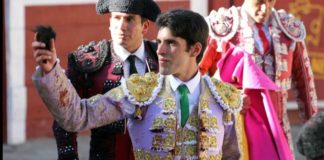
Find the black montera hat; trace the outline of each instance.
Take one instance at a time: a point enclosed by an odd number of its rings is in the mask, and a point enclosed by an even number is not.
[[[157,17],[161,12],[161,11],[157,3],[152,0],[99,0],[96,6],[96,10],[98,14],[103,14],[113,12],[121,12],[128,13],[137,14],[152,21],[155,21]]]

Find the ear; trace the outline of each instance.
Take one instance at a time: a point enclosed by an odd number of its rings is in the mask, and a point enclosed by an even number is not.
[[[142,33],[143,35],[146,34],[149,28],[150,24],[150,22],[148,20],[144,22],[142,26],[143,28]]]
[[[200,42],[196,42],[195,44],[191,46],[190,51],[190,55],[194,57],[197,57],[200,53],[202,49],[202,44]]]

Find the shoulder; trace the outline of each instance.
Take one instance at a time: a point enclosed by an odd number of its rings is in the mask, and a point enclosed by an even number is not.
[[[125,94],[127,95],[130,102],[136,105],[142,106],[147,105],[153,102],[161,89],[163,81],[163,76],[160,76],[160,75],[153,72],[148,72],[143,76],[136,74],[134,74],[125,81],[122,82],[122,86]]]
[[[205,79],[207,83],[209,88],[211,91],[213,96],[216,100],[216,101],[220,103],[220,104],[223,109],[232,113],[241,111],[242,105],[242,100],[241,91],[239,90],[234,86],[228,83],[223,82],[218,80],[214,78],[210,78],[209,76],[204,76],[203,78]]]
[[[288,13],[284,10],[277,10],[279,11],[273,10],[273,14],[275,18],[278,23],[280,28],[285,34],[287,36],[291,39],[297,41],[302,41],[305,39],[306,35],[306,30],[304,25],[303,22],[298,19],[291,14]]]
[[[87,73],[97,71],[103,64],[104,63],[109,51],[109,46],[110,42],[104,39],[98,42],[92,41],[90,42],[86,45],[82,45],[78,47],[78,49],[69,54],[69,63],[77,70],[83,73]]]
[[[238,10],[237,8],[233,6],[233,7],[227,9],[225,8],[220,8],[218,11],[212,10],[209,15],[205,18],[208,24],[209,28],[209,34],[212,38],[229,40],[230,39],[234,36],[238,29],[239,23],[239,17]]]

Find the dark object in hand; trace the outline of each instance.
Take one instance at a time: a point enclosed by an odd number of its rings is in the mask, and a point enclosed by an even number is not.
[[[56,34],[52,27],[51,26],[39,25],[35,27],[34,31],[36,35],[35,34],[36,41],[39,41],[45,43],[45,49],[50,50],[51,41],[49,40],[54,39],[55,41],[56,35]]]

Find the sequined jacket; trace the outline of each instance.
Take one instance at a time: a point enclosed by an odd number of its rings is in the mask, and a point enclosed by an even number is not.
[[[269,21],[269,30],[271,37],[272,47],[269,56],[262,57],[255,45],[254,34],[253,29],[254,21],[250,19],[245,11],[239,7],[232,7],[228,9],[221,8],[217,11],[212,11],[206,19],[209,25],[210,32],[209,43],[204,56],[200,65],[200,70],[202,74],[207,73],[212,76],[218,68],[216,64],[221,57],[221,55],[226,53],[227,49],[234,45],[242,48],[246,51],[251,54],[253,59],[263,70],[281,89],[282,94],[275,98],[278,104],[279,108],[284,107],[287,97],[287,92],[291,87],[293,81],[295,91],[299,105],[300,112],[303,118],[309,119],[313,113],[317,111],[317,98],[314,83],[314,79],[307,50],[304,41],[306,34],[303,23],[291,15],[282,10],[276,11],[278,10],[273,9]],[[283,111],[279,111],[280,115]]]
[[[238,147],[236,132],[234,125],[233,114],[241,109],[241,99],[240,92],[235,87],[210,78],[206,76],[201,79],[201,94],[199,100],[184,128],[179,127],[174,96],[172,92],[167,76],[158,75],[151,72],[143,76],[133,75],[126,81],[122,81],[121,86],[113,89],[104,95],[97,95],[85,100],[81,100],[72,86],[62,72],[58,63],[51,72],[43,76],[39,70],[34,73],[33,77],[33,81],[39,93],[49,110],[61,126],[67,130],[74,131],[82,130],[101,126],[123,118],[128,117],[129,119],[128,127],[134,150],[135,159],[179,159],[183,158],[190,159],[238,159],[240,155]]]
[[[87,98],[97,94],[102,94],[120,85],[121,83],[120,81],[124,74],[123,69],[124,64],[117,55],[114,50],[111,42],[104,39],[98,42],[92,41],[88,44],[79,46],[77,50],[73,52],[68,55],[68,64],[67,75],[70,80],[76,89],[81,98]],[[158,59],[156,53],[156,43],[144,40],[144,45],[146,54],[146,60],[151,71],[158,72]],[[125,128],[125,122],[121,120],[106,126],[106,130],[113,134],[118,133],[123,133]],[[145,70],[148,72],[148,69]]]
[[[79,94],[81,98],[87,98],[99,93],[103,94],[104,93],[120,85],[120,81],[123,75],[123,63],[120,59],[116,54],[113,48],[111,41],[103,40],[98,42],[92,41],[88,44],[79,46],[77,50],[73,52],[68,55],[68,64],[67,75],[76,89]],[[144,44],[146,53],[146,59],[148,63],[150,69],[154,72],[158,72],[158,59],[156,53],[156,44],[152,42],[144,40]],[[148,72],[148,69],[145,70]]]

